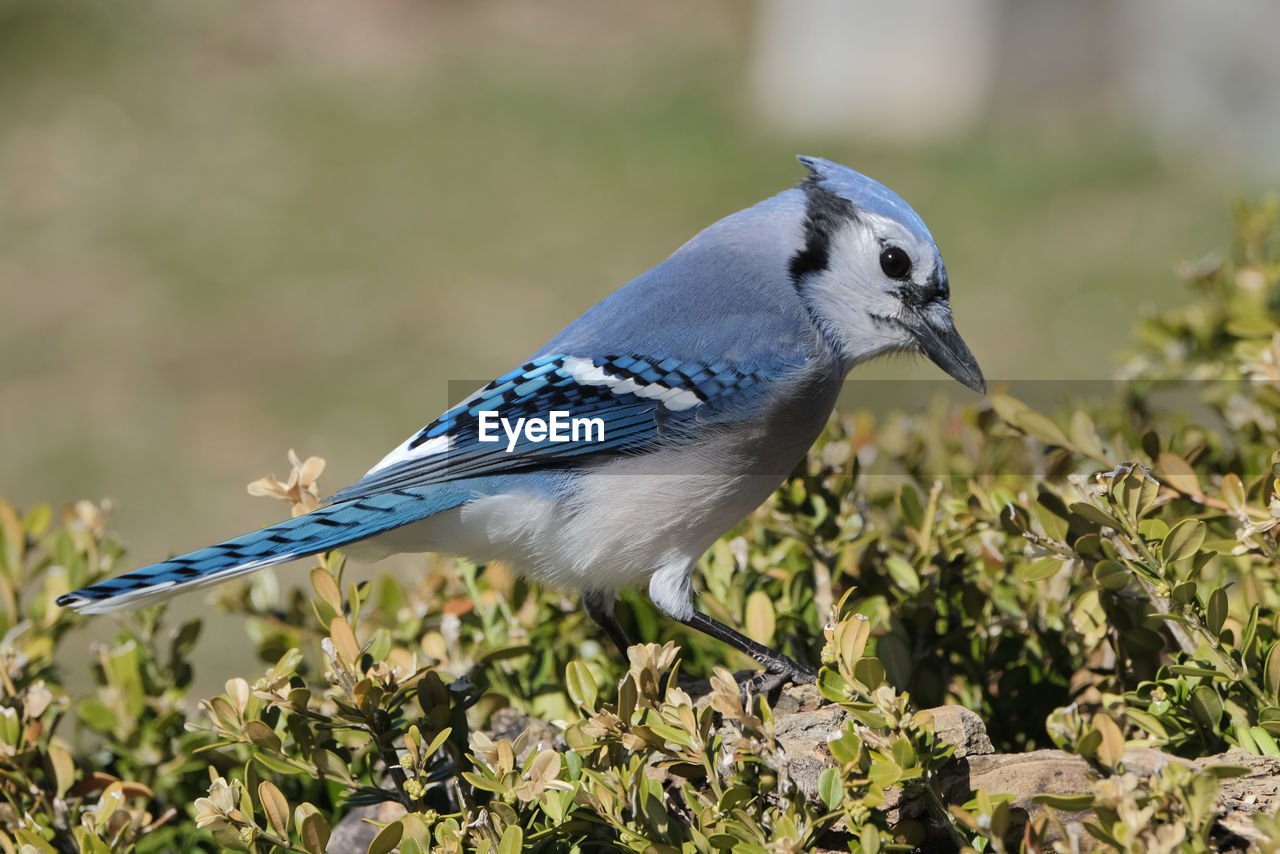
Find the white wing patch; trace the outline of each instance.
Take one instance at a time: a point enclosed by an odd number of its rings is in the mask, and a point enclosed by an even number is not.
[[[413,460],[448,452],[451,444],[451,437],[447,435],[441,435],[433,438],[415,447],[410,447],[411,443],[418,437],[416,435],[407,440],[386,456],[369,471],[366,476],[395,464],[409,460]]]
[[[647,384],[638,382],[633,378],[624,378],[609,374],[601,367],[595,365],[590,359],[579,357],[566,357],[563,364],[564,370],[579,384],[591,386],[605,386],[616,394],[634,394],[643,398],[655,399],[668,409],[675,411],[681,411],[696,405],[700,402],[699,397],[691,390],[672,388],[656,383]]]

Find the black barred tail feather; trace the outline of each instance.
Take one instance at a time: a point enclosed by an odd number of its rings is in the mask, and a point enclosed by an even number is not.
[[[474,495],[462,488],[446,485],[420,490],[396,490],[327,506],[290,520],[63,595],[56,603],[89,615],[152,603],[183,592],[217,583],[270,566],[359,542],[466,502]]]

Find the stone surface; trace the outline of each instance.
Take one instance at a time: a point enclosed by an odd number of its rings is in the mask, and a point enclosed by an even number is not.
[[[956,746],[955,759],[961,759],[967,756],[990,754],[995,752],[982,720],[975,712],[961,706],[943,706],[929,710],[934,719],[935,731],[940,738]]]

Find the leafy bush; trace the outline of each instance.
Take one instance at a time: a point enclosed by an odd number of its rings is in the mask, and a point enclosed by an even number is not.
[[[187,706],[200,620],[169,627],[163,605],[123,617],[113,643],[91,647],[88,686],[69,675],[84,649],[74,630],[83,620],[51,604],[60,593],[124,569],[121,550],[107,532],[104,506],[0,511],[0,851],[324,850],[335,824],[361,807],[394,806],[361,814],[382,825],[368,851],[803,851],[821,845],[868,853],[921,842],[928,831],[958,847],[1008,851],[1009,799],[979,790],[967,804],[947,806],[936,780],[953,749],[936,737],[927,707],[954,702],[979,712],[1001,750],[1057,745],[1090,761],[1095,781],[1078,798],[1045,798],[1058,814],[1093,807],[1089,832],[1114,850],[1209,850],[1216,780],[1233,768],[1142,777],[1125,768],[1125,749],[1147,744],[1189,758],[1234,748],[1280,756],[1280,216],[1275,202],[1236,211],[1236,242],[1227,258],[1187,269],[1196,299],[1146,316],[1109,396],[1044,413],[1002,392],[960,409],[937,402],[919,415],[835,417],[816,448],[775,495],[701,561],[702,608],[822,669],[820,692],[849,714],[811,798],[790,778],[767,702],[744,706],[725,660],[750,664],[719,644],[662,621],[641,597],[625,597],[618,616],[644,643],[619,662],[569,597],[529,586],[503,569],[428,558],[416,580],[347,584],[341,554],[319,557],[307,590],[282,590],[272,573],[217,589],[217,603],[246,624],[265,670],[228,679],[224,694]],[[309,507],[321,463],[296,461],[290,482],[260,481],[254,490]],[[931,827],[908,820],[891,826],[884,805],[892,789],[924,800]],[[687,671],[710,679],[704,702],[675,678]],[[1051,831],[1041,820],[1027,838]]]

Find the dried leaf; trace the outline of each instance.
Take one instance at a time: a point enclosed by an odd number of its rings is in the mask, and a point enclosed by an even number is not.
[[[769,647],[773,642],[776,625],[774,606],[771,598],[763,590],[755,590],[748,596],[745,609],[745,627],[747,636]]]
[[[264,780],[258,786],[258,795],[264,812],[272,829],[281,836],[286,836],[290,819],[290,812],[289,803],[279,788],[273,782]]]
[[[350,665],[357,663],[360,657],[360,649],[353,632],[350,626],[344,618],[335,616],[330,625],[330,635],[337,653],[341,660]]]
[[[330,608],[335,615],[343,615],[342,595],[335,580],[328,570],[322,567],[316,567],[311,570],[310,578],[312,585],[320,599]]]
[[[1202,497],[1203,493],[1199,485],[1198,476],[1192,468],[1183,458],[1165,450],[1159,456],[1157,460],[1157,474],[1167,484],[1181,493],[1198,499]]]

